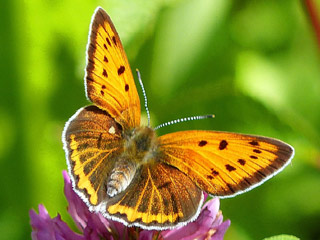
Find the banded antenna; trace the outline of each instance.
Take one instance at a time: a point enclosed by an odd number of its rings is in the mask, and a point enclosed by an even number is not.
[[[140,85],[141,86],[144,98],[144,104],[146,111],[148,119],[148,127],[150,127],[150,115],[147,103],[147,98],[143,83],[141,77],[140,73],[138,69],[136,69],[136,70],[138,77]]]
[[[213,118],[216,116],[214,115],[204,115],[202,116],[194,116],[182,118],[174,120],[161,124],[154,128],[154,130],[156,130],[162,127],[171,125],[177,123],[188,121],[198,120],[202,119]]]

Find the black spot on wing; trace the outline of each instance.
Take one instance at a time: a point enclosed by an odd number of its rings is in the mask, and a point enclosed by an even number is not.
[[[125,67],[124,66],[120,66],[118,70],[118,74],[119,76],[124,73],[125,69]]]
[[[116,45],[117,45],[116,39],[114,35],[112,38],[113,43]]]
[[[222,140],[219,145],[219,150],[223,150],[224,149],[227,147],[228,143],[226,140]]]
[[[108,37],[107,36],[106,40],[109,46],[111,46],[111,43]]]
[[[225,166],[228,171],[230,172],[236,170],[236,168],[228,164],[225,165]]]
[[[198,144],[198,146],[202,147],[206,145],[208,142],[205,140],[201,140]]]
[[[249,144],[251,144],[253,146],[259,146],[259,143],[257,141],[253,140],[254,141],[250,141]]]
[[[238,159],[238,163],[240,163],[243,167],[245,164],[247,162],[243,159]]]
[[[220,175],[219,174],[219,172],[212,168],[209,170],[211,170],[211,174],[214,176]]]
[[[209,180],[213,180],[215,178],[211,175],[207,175],[207,177]]]
[[[106,77],[107,79],[108,75],[107,72],[104,68],[103,71],[103,73],[102,73],[104,77]]]

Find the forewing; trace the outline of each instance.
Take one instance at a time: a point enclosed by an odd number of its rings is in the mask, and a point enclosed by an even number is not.
[[[203,190],[215,196],[232,196],[255,187],[274,175],[285,167],[290,161],[294,153],[294,149],[289,145],[281,141],[275,139],[257,136],[211,131],[185,131],[168,134],[160,137],[161,161],[171,165],[177,168],[188,176]]]
[[[125,127],[134,127],[140,125],[140,102],[131,69],[121,42],[117,32],[110,18],[102,8],[97,8],[91,22],[90,32],[87,49],[87,63],[85,80],[87,97],[100,108],[106,110],[114,119]]]
[[[64,149],[66,153],[69,173],[73,180],[74,187],[77,192],[90,207],[98,204],[106,197],[105,185],[106,179],[112,168],[116,158],[123,151],[122,147],[121,128],[117,122],[104,111],[95,106],[87,106],[89,107],[82,108],[75,113],[66,124],[63,134]]]
[[[203,200],[202,191],[183,173],[175,168],[165,164],[156,164],[150,164],[142,165],[134,180],[129,186],[127,190],[118,196],[109,200],[106,206],[106,215],[116,219],[130,226],[131,225],[139,226],[148,229],[164,229],[180,225],[184,225],[185,223],[195,219],[198,215]]]

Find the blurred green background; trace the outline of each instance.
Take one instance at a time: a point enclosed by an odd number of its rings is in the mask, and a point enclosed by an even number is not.
[[[39,203],[44,204],[53,218],[59,212],[64,220],[72,222],[66,211],[67,203],[63,194],[62,170],[66,169],[65,156],[62,148],[61,135],[65,122],[81,107],[89,104],[85,97],[83,82],[87,37],[91,16],[98,5],[102,6],[111,16],[125,47],[132,69],[139,68],[147,91],[153,126],[181,117],[212,113],[216,115],[215,119],[182,123],[160,129],[158,134],[187,129],[206,129],[230,131],[263,135],[278,138],[294,146],[296,154],[290,165],[280,174],[256,189],[231,199],[221,200],[221,208],[225,219],[231,219],[232,224],[226,235],[226,239],[258,239],[284,233],[295,235],[303,239],[320,239],[320,52],[312,25],[303,1],[275,0],[252,1],[210,0],[98,1],[41,1],[3,0],[0,6],[0,98],[0,165],[1,172],[0,227],[1,239],[30,239],[29,209],[36,208]],[[320,10],[320,0],[316,5]]]

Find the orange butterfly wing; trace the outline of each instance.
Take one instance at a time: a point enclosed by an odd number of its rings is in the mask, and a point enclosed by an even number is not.
[[[118,123],[104,111],[95,106],[88,106],[78,110],[70,119],[66,124],[63,134],[63,140],[69,172],[71,177],[74,188],[77,192],[88,205],[98,205],[106,197],[105,188],[107,174],[109,173],[123,150],[122,130]]]
[[[86,93],[89,100],[90,100],[100,108],[107,111],[118,123],[125,127],[134,127],[140,125],[140,102],[131,69],[119,37],[115,28],[110,18],[102,8],[98,8],[93,16],[91,26],[90,34],[87,49],[87,63],[85,80],[86,82]]]
[[[106,215],[130,225],[139,226],[148,229],[165,229],[169,227],[185,225],[188,222],[193,220],[198,216],[203,200],[203,196],[202,192],[191,179],[180,171],[173,167],[163,163],[146,164],[141,167],[135,178],[125,191],[110,199],[106,204]]]
[[[215,196],[233,196],[250,189],[260,184],[277,173],[289,163],[294,153],[294,149],[285,143],[275,139],[264,137],[231,133],[212,131],[183,131],[174,133],[167,134],[160,137],[161,161],[165,162],[177,168],[188,176],[203,190]]]

